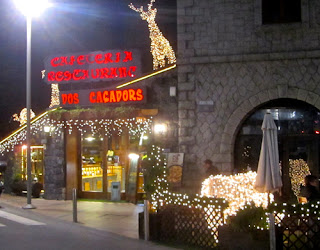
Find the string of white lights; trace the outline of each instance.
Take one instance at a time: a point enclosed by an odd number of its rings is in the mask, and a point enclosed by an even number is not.
[[[149,133],[151,133],[153,117],[142,119],[133,118],[123,119],[104,119],[86,120],[74,119],[63,121],[65,120],[59,120],[51,119],[47,114],[45,116],[35,122],[31,126],[31,132],[33,136],[39,133],[44,132],[45,127],[49,127],[49,135],[61,135],[61,134],[65,128],[70,135],[74,129],[78,130],[83,135],[90,131],[91,134],[94,135],[99,133],[107,136],[116,135],[120,136],[124,131],[128,129],[129,135],[139,135]],[[23,144],[26,139],[26,129],[21,129],[19,132],[12,135],[3,140],[0,144],[0,153],[3,154],[7,152],[13,151],[15,146]]]

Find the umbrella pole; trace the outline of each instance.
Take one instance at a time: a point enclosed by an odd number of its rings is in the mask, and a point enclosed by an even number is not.
[[[274,216],[272,212],[270,212],[269,215],[269,230],[270,246],[270,250],[276,250],[276,244],[275,227],[275,221]]]
[[[276,250],[276,245],[275,228],[275,221],[274,216],[272,212],[270,212],[269,215],[269,232],[270,246],[270,250]],[[270,192],[268,192],[268,208],[270,204]]]

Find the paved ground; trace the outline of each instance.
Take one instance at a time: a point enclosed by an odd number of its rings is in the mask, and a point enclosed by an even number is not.
[[[86,226],[110,232],[131,238],[138,239],[138,213],[144,210],[142,205],[136,205],[129,203],[96,202],[88,201],[80,201],[77,203],[78,211],[78,222]],[[32,199],[32,204],[37,207],[31,211],[62,220],[69,221],[73,221],[73,216],[72,212],[73,210],[72,201],[54,200],[47,200],[40,198],[36,199]],[[27,204],[27,197],[14,196],[6,194],[2,194],[0,198],[0,206],[4,207],[7,205],[21,208]]]

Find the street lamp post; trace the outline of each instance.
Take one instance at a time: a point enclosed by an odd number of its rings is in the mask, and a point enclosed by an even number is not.
[[[28,16],[26,17],[27,25],[27,39],[26,44],[27,42],[26,55],[26,97],[27,119],[27,131],[26,135],[27,147],[27,204],[23,208],[29,209],[36,208],[32,205],[31,200],[32,187],[31,158],[31,104],[31,37],[32,21],[32,17]]]
[[[26,168],[27,166],[27,204],[22,208],[29,209],[35,208],[31,202],[32,184],[31,161],[31,40],[32,22],[32,18],[40,15],[42,11],[43,11],[50,6],[47,0],[14,0],[17,7],[26,17],[27,29],[27,37],[26,46],[27,44],[26,53],[26,97],[27,119],[27,131],[26,135],[27,149],[27,162]]]

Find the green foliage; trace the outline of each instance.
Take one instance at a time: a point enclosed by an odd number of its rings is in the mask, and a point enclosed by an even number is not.
[[[163,175],[165,168],[164,161],[165,163],[165,158],[161,151],[159,153],[160,148],[156,146],[152,145],[147,148],[147,154],[143,157],[142,162],[142,171],[144,175],[144,189],[148,196],[155,192],[157,187],[158,187],[157,183],[157,179],[163,177]]]
[[[137,115],[138,113],[138,109],[133,107],[127,106],[122,106],[113,108],[107,107],[101,105],[97,105],[92,108],[84,108],[78,107],[71,109],[58,109],[53,111],[49,113],[49,117],[52,119],[56,120],[67,119],[65,120],[72,119],[85,119],[86,113],[95,118],[126,118],[129,116],[133,117]]]
[[[236,215],[228,218],[228,224],[236,231],[252,232],[255,229],[268,229],[267,217],[267,213],[284,214],[291,216],[298,215],[303,217],[307,217],[311,215],[318,217],[320,217],[320,201],[314,201],[314,202],[302,204],[298,203],[298,204],[277,203],[273,203],[269,205],[268,209],[264,209],[263,207],[258,207],[254,204],[250,204],[246,205],[243,209],[239,210]]]
[[[267,229],[268,227],[266,211],[262,206],[258,207],[253,203],[249,204],[247,204],[244,208],[239,210],[236,215],[228,217],[228,222],[233,230],[243,232],[249,232],[255,229]]]
[[[11,170],[12,170],[12,176],[11,174],[12,179],[10,181],[10,186],[11,192],[12,192],[17,195],[22,195],[22,191],[26,190],[26,182],[23,180],[22,175],[21,169],[22,161],[22,157],[21,153],[16,153],[10,157],[9,161],[12,163],[13,163]]]
[[[11,170],[12,168],[12,175],[11,173],[12,181],[22,180],[22,174],[21,170],[22,160],[22,154],[20,153],[14,153],[11,157],[10,155],[9,162],[11,162],[13,164]]]
[[[305,204],[299,203],[294,204],[280,203],[281,204],[274,203],[270,204],[269,209],[267,209],[271,212],[282,213],[293,215],[299,215],[306,216],[311,215],[315,216],[320,217],[320,201],[312,201],[314,202],[303,203]]]
[[[58,120],[62,120],[60,119],[64,116],[62,115],[68,111],[64,109],[56,109],[56,110],[49,112],[49,116],[51,119]]]
[[[219,198],[205,197],[197,195],[193,195],[177,193],[173,193],[169,191],[169,184],[167,180],[166,169],[165,161],[166,161],[165,157],[162,151],[161,147],[153,145],[148,148],[148,152],[143,158],[142,164],[142,168],[144,175],[144,189],[146,192],[149,200],[150,196],[153,202],[154,210],[162,206],[171,204],[172,205],[178,205],[191,206],[195,208],[210,208],[215,210],[225,209],[228,207],[228,203],[225,199]]]

